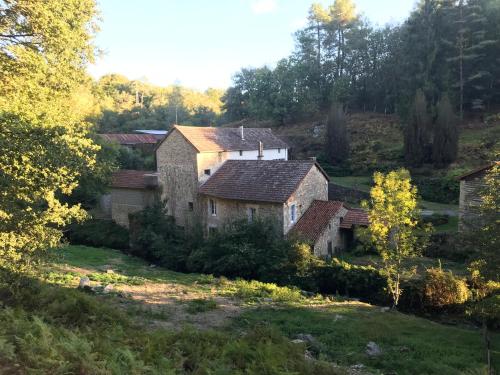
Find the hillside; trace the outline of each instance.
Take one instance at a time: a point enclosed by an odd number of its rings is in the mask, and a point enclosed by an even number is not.
[[[23,292],[25,296],[36,292],[37,298],[4,299],[4,306],[0,311],[0,364],[5,374],[43,373],[144,374],[185,373],[264,374],[292,373],[337,374],[420,373],[435,374],[477,373],[484,363],[481,331],[475,328],[445,326],[420,318],[341,298],[305,297],[299,291],[258,282],[232,281],[207,275],[177,273],[150,266],[142,261],[114,250],[69,246],[57,252],[55,261],[47,270],[44,281],[52,286],[31,287]],[[86,292],[74,289],[85,275],[91,280]],[[378,355],[368,355],[366,351],[369,342],[374,342],[381,351]],[[500,336],[492,335],[493,348],[500,346]]]

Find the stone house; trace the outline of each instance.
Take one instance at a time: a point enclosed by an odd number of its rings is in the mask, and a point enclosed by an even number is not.
[[[275,136],[269,128],[222,128],[174,126],[156,148],[157,171],[119,171],[114,175],[111,190],[110,210],[112,217],[118,224],[129,226],[128,214],[141,210],[158,198],[165,200],[168,214],[173,216],[178,226],[187,229],[201,227],[205,236],[236,220],[253,220],[270,218],[279,226],[281,234],[297,236],[311,244],[316,255],[327,258],[347,246],[352,239],[354,226],[368,224],[368,218],[363,210],[349,208],[341,202],[328,200],[329,177],[314,160],[288,160],[288,145]]]
[[[119,170],[113,174],[110,188],[110,192],[107,199],[109,203],[104,202],[101,198],[101,207],[104,207],[104,211],[108,212],[115,222],[125,227],[129,227],[129,214],[140,211],[153,203],[159,192],[158,187],[158,176],[156,172],[152,171],[126,170]]]
[[[480,190],[485,187],[485,183],[484,178],[487,172],[494,166],[500,164],[498,161],[477,168],[459,177],[460,183],[459,210],[459,230],[463,230],[474,221],[476,220],[478,215],[477,210],[481,203]]]
[[[345,203],[337,201],[329,201],[315,200],[293,228],[290,234],[310,244],[313,251],[316,256],[324,258],[330,258],[345,249],[353,242],[354,230],[356,226],[368,226],[368,216],[365,210],[348,207]]]
[[[253,220],[257,218],[272,217],[286,235],[306,211],[314,200],[328,200],[328,177],[315,161],[309,160],[302,161],[260,160],[228,160],[198,189],[202,199],[202,216],[208,232],[222,226],[228,222],[241,219]]]
[[[174,126],[156,148],[156,157],[159,180],[162,190],[162,198],[166,200],[168,212],[175,218],[177,224],[182,227],[187,227],[202,223],[201,213],[205,210],[204,204],[198,193],[199,187],[205,182],[223,165],[226,160],[288,160],[288,145],[273,134],[270,128],[225,128]]]

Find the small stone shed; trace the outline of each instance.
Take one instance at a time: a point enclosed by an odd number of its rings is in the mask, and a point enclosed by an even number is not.
[[[129,228],[129,214],[140,211],[149,205],[151,205],[159,195],[158,180],[158,174],[153,171],[127,170],[119,170],[113,174],[110,192],[111,200],[111,217],[117,223],[125,227]]]
[[[477,209],[481,204],[481,198],[480,196],[481,190],[485,185],[484,177],[493,166],[500,164],[500,162],[496,161],[477,168],[459,177],[460,183],[459,212],[459,230],[464,230],[473,222],[477,220]]]
[[[296,237],[309,243],[311,246],[315,255],[324,258],[330,258],[344,250],[351,244],[354,238],[354,230],[356,226],[368,226],[368,215],[363,209],[349,208],[345,203],[338,201],[327,201],[315,200],[290,232],[290,235]]]

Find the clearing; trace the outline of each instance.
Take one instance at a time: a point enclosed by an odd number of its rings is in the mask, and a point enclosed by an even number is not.
[[[388,312],[379,307],[359,302],[318,296],[305,298],[298,290],[278,287],[272,284],[239,280],[232,281],[207,275],[191,274],[182,274],[151,266],[143,261],[114,250],[93,248],[81,246],[68,246],[56,252],[56,258],[46,275],[46,281],[72,288],[77,286],[81,277],[86,275],[93,287],[112,285],[112,290],[98,293],[95,298],[104,298],[109,305],[125,311],[148,329],[156,330],[160,329],[175,330],[191,326],[206,331],[216,330],[238,337],[259,324],[273,327],[290,339],[303,335],[312,335],[313,341],[307,344],[309,352],[316,360],[332,364],[337,370],[344,369],[345,373],[442,374],[478,373],[478,369],[484,369],[485,353],[481,330],[469,327],[447,326],[421,318],[397,312]],[[366,355],[366,345],[372,341],[380,347],[382,354],[375,356]],[[500,347],[500,335],[492,334],[492,345],[494,349]],[[500,361],[498,352],[493,360]]]

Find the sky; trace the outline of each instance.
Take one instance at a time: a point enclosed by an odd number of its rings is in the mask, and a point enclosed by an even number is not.
[[[273,66],[280,59],[288,56],[294,48],[293,32],[305,26],[307,14],[313,0],[98,0],[100,12],[100,30],[94,42],[102,52],[96,63],[88,67],[90,74],[96,78],[109,73],[119,73],[131,79],[139,79],[161,86],[178,84],[203,91],[209,87],[224,88],[230,86],[232,76],[243,67]],[[355,0],[357,9],[372,22],[379,25],[402,22],[414,7],[415,0]],[[334,2],[319,0],[325,6]]]

